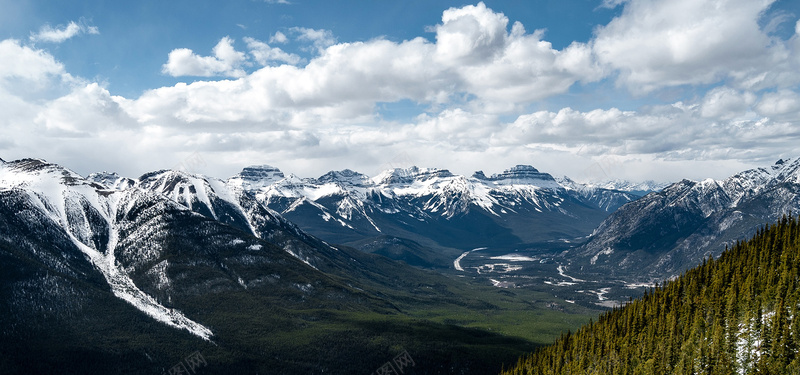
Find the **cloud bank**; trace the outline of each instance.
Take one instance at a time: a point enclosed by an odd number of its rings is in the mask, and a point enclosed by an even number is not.
[[[622,7],[621,14],[606,25],[597,26],[593,39],[556,50],[540,29],[531,31],[482,3],[444,10],[439,24],[429,27],[433,39],[420,37],[398,42],[380,38],[356,42],[340,42],[330,31],[296,27],[239,41],[223,36],[207,57],[185,48],[176,48],[167,55],[161,73],[171,76],[208,78],[149,90],[137,98],[116,97],[102,85],[73,77],[45,50],[13,40],[0,41],[0,53],[21,57],[12,61],[0,60],[0,109],[5,115],[0,124],[12,140],[0,143],[0,155],[42,156],[67,164],[99,169],[122,165],[136,172],[171,167],[190,155],[203,155],[207,173],[223,176],[251,163],[269,163],[299,174],[318,175],[330,169],[353,168],[372,175],[398,163],[451,168],[461,173],[498,171],[521,162],[578,178],[613,177],[663,180],[684,177],[722,177],[747,165],[766,163],[783,156],[800,156],[800,22],[781,13],[768,20],[762,19],[774,1],[754,0],[599,1],[597,6]],[[581,91],[598,89],[597,95],[630,95],[658,102],[661,94],[691,93],[637,108],[541,108],[552,98],[564,102]],[[70,26],[62,29],[42,29],[31,41],[63,41],[83,31]],[[776,24],[795,21],[795,33],[784,40],[770,33]],[[394,106],[413,108],[400,118],[385,119],[383,109]],[[297,53],[284,49],[290,41],[304,45]],[[598,164],[614,173],[591,174]]]

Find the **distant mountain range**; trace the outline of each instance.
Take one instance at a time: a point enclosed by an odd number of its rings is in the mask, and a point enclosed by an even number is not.
[[[330,242],[352,245],[364,250],[379,253],[417,265],[431,267],[447,267],[456,255],[467,249],[485,246],[497,247],[581,237],[588,235],[606,217],[622,205],[639,198],[635,193],[577,183],[567,178],[557,179],[528,165],[519,165],[488,177],[480,170],[470,177],[455,175],[444,169],[409,168],[388,170],[373,178],[350,170],[334,171],[317,178],[299,178],[293,175],[286,176],[278,169],[268,166],[250,166],[226,182],[233,188],[250,193],[260,202],[306,231]],[[640,185],[621,184],[617,187],[644,188]]]
[[[800,213],[800,158],[780,160],[771,166],[747,170],[720,181],[709,179],[701,181],[684,180],[647,195],[622,207],[607,218],[594,232],[587,243],[565,255],[573,264],[573,268],[584,273],[650,281],[658,281],[700,264],[705,257],[719,255],[724,249],[753,234],[764,224],[774,222],[783,216]]]

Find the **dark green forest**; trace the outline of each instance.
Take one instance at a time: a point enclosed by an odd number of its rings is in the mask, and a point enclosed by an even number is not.
[[[642,297],[601,315],[596,322],[591,322],[575,332],[564,333],[555,343],[520,359],[514,367],[502,374],[795,374],[800,373],[800,358],[797,352],[800,345],[800,317],[797,312],[800,307],[800,220],[785,216],[779,223],[762,228],[751,240],[737,243],[715,259],[707,259],[702,265],[687,272],[675,279],[653,288]]]

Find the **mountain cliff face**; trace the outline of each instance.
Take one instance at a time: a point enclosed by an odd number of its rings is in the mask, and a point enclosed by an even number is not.
[[[784,215],[800,212],[800,159],[779,161],[770,167],[747,170],[721,181],[710,180],[696,181],[683,180],[626,205],[612,214],[595,230],[588,243],[569,253],[576,264],[583,267],[583,272],[635,277],[645,280],[658,280],[675,275],[692,266],[699,264],[705,257],[718,254],[738,240],[752,234],[765,223],[774,222]]]
[[[250,167],[227,181],[228,185],[252,194],[257,200],[307,231],[330,242],[350,244],[372,249],[386,236],[408,239],[427,247],[437,248],[449,256],[460,253],[463,249],[484,246],[508,246],[517,244],[585,236],[610,213],[622,205],[637,198],[634,194],[579,184],[567,179],[560,182],[530,166],[520,165],[489,177],[478,171],[471,177],[460,176],[443,169],[409,168],[388,170],[373,178],[348,170],[330,172],[316,179],[301,179],[292,175],[285,177],[272,166]]]

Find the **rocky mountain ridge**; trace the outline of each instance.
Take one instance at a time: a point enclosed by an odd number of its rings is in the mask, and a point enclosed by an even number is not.
[[[595,230],[587,243],[567,255],[583,268],[583,272],[620,275],[634,275],[639,278],[657,280],[674,275],[700,263],[704,257],[719,255],[725,248],[754,233],[764,224],[777,221],[782,217],[800,212],[800,158],[777,161],[774,165],[744,171],[722,180],[707,179],[702,181],[683,180],[622,207],[610,216]]]

